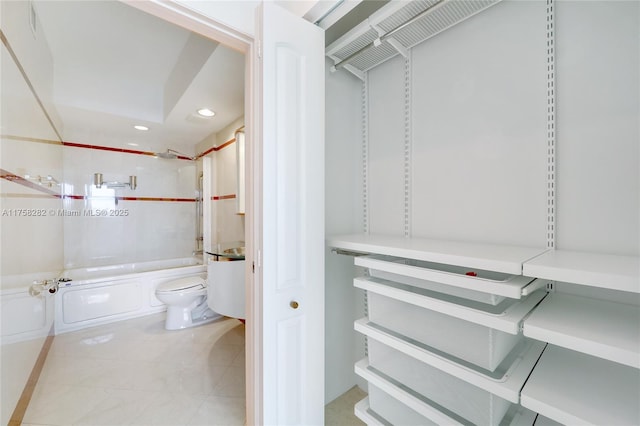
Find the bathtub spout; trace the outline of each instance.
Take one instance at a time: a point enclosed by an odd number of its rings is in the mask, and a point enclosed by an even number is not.
[[[53,279],[49,280],[45,280],[37,281],[37,280],[33,282],[29,289],[29,294],[34,297],[39,296],[42,292],[47,291],[51,294],[55,294],[58,291],[59,281],[58,279]]]

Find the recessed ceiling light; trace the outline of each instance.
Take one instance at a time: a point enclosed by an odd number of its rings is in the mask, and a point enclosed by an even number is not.
[[[202,108],[198,110],[197,109],[197,113],[201,116],[206,117],[213,117],[215,114],[215,112],[207,108]]]
[[[139,146],[139,144],[137,143],[127,143],[127,145],[132,146]]]
[[[140,125],[134,125],[134,128],[137,130],[143,131],[147,131],[150,129],[146,126]]]

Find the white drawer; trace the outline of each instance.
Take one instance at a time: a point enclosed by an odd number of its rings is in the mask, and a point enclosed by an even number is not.
[[[488,304],[495,305],[507,298],[520,299],[523,289],[532,282],[533,278],[483,270],[387,256],[377,255],[366,256],[356,257],[354,261],[356,265],[368,268],[371,276],[406,284],[476,301]]]
[[[368,386],[370,409],[383,419],[393,425],[420,426],[426,426],[437,425],[437,423],[433,422],[410,408],[390,395],[380,389],[376,386],[369,383]]]
[[[368,317],[371,322],[423,344],[493,372],[517,344],[521,342],[524,338],[521,334],[517,335],[507,333],[433,311],[372,292],[368,292]]]
[[[401,383],[412,391],[426,398],[434,403],[474,424],[485,425],[499,425],[511,406],[510,402],[444,372],[370,338],[368,345],[369,349],[369,362],[370,366],[394,380]],[[375,403],[370,393],[371,408],[376,412],[386,418]]]
[[[366,357],[355,364],[355,372],[368,382],[369,396],[363,404],[366,403],[366,411],[360,418],[365,417],[364,421],[371,425],[390,424],[441,425],[460,426],[468,422],[456,414],[444,409],[436,404],[411,390],[371,367]]]

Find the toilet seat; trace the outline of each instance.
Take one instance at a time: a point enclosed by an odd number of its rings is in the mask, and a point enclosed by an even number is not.
[[[206,280],[199,276],[193,276],[179,279],[171,281],[158,285],[156,292],[165,293],[171,293],[189,291],[196,291],[201,290],[206,288]]]

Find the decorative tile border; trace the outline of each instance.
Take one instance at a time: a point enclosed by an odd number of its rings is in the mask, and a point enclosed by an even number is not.
[[[236,138],[233,138],[229,140],[218,146],[215,146],[207,150],[202,153],[198,154],[195,158],[197,160],[213,152],[216,152],[230,145],[235,142],[236,142]]]
[[[234,199],[236,198],[236,194],[228,194],[230,195],[212,196],[211,199],[212,201],[216,201],[230,199]]]
[[[110,197],[100,196],[69,195],[65,195],[61,197],[64,199],[82,200],[101,199],[114,199],[118,201],[145,201],[168,202],[195,202],[198,201],[194,198],[183,198],[161,197],[139,197],[117,196]]]
[[[236,138],[235,137],[231,139],[218,146],[215,146],[197,155],[196,155],[195,159],[197,160],[211,153],[212,152],[216,152],[220,150],[225,148],[235,142],[236,142]],[[234,134],[238,133],[239,132],[244,132],[244,130],[245,126],[242,126],[235,130]]]

